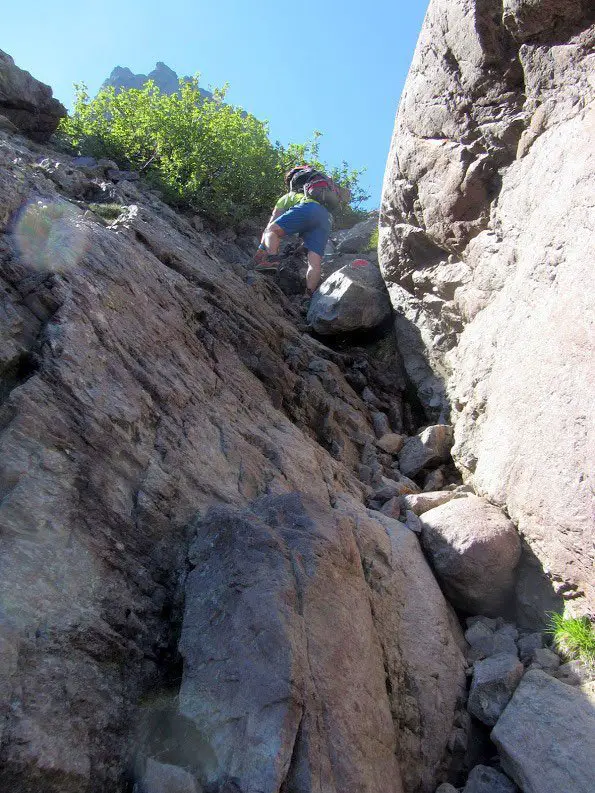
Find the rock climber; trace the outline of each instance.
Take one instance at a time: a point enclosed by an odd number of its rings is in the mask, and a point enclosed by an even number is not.
[[[306,276],[306,294],[311,296],[318,287],[321,277],[321,265],[332,224],[332,219],[328,207],[338,207],[341,201],[349,201],[349,191],[335,185],[330,178],[309,166],[300,166],[286,173],[285,182],[288,192],[277,201],[254,258],[256,265],[255,269],[260,272],[275,271],[280,260],[279,249],[281,240],[285,235],[299,234],[307,250],[308,268]]]

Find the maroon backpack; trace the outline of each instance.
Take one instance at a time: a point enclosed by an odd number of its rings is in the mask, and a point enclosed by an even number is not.
[[[303,192],[305,196],[314,200],[321,204],[331,211],[335,210],[341,203],[349,200],[349,191],[338,186],[332,179],[322,172],[308,165],[302,165],[294,168],[286,174],[285,180],[291,192]]]

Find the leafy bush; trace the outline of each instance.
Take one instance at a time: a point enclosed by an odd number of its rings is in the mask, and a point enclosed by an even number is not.
[[[552,614],[549,631],[553,637],[554,646],[563,654],[571,659],[577,659],[595,667],[595,629],[589,617],[569,618],[559,614]]]
[[[284,147],[269,140],[267,124],[235,107],[224,103],[226,88],[214,91],[213,99],[204,99],[199,92],[198,77],[190,81],[181,80],[178,94],[163,94],[150,80],[141,90],[131,89],[118,92],[111,86],[103,89],[91,100],[84,85],[77,86],[74,112],[61,123],[60,134],[80,154],[114,159],[123,167],[136,170],[161,190],[165,199],[171,204],[200,211],[216,221],[228,223],[269,211],[278,197],[284,192],[283,175],[290,168],[303,162],[312,162],[326,171],[326,166],[318,161],[318,144],[320,133],[315,133],[313,142]],[[331,168],[329,175],[352,191],[352,202],[344,214],[357,213],[359,205],[368,198],[358,182],[363,171],[351,169],[345,162],[338,168]]]

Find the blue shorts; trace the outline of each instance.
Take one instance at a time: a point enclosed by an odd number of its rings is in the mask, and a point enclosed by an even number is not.
[[[307,249],[323,256],[324,252],[331,230],[331,216],[327,209],[317,202],[307,202],[296,205],[285,212],[274,221],[287,235],[298,234],[302,238]]]

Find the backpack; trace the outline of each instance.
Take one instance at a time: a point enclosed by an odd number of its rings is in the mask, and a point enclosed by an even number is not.
[[[342,202],[349,200],[349,191],[336,185],[332,179],[322,172],[308,165],[302,165],[294,168],[286,174],[285,180],[292,192],[303,192],[305,196],[314,200],[321,204],[331,211],[337,209]]]

